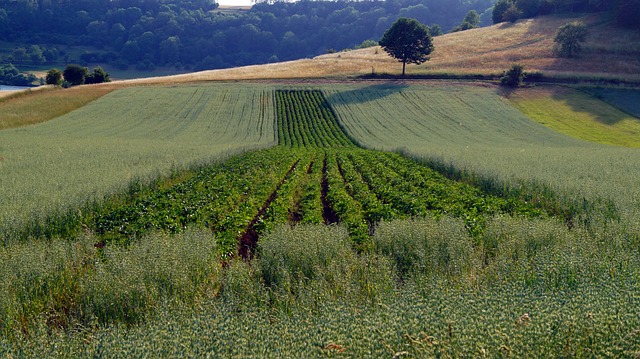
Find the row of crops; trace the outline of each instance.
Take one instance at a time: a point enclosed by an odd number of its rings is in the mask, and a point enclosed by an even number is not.
[[[438,173],[398,154],[360,149],[353,144],[341,129],[334,113],[320,90],[282,90],[275,93],[278,120],[279,146],[238,156],[220,165],[201,169],[185,180],[169,186],[160,185],[116,198],[81,219],[82,223],[100,238],[101,243],[126,242],[157,230],[174,233],[193,227],[211,229],[216,235],[222,255],[231,255],[238,250],[244,255],[249,255],[261,234],[267,233],[283,223],[324,224],[339,222],[345,226],[355,244],[365,244],[380,222],[399,218],[452,215],[463,219],[471,235],[481,234],[486,217],[501,213],[540,216],[542,212],[531,204],[512,198],[502,198],[485,193],[475,187],[450,180]]]
[[[339,126],[332,108],[321,91],[315,90],[306,91],[296,90],[278,90],[275,94],[277,105],[278,135],[280,144],[289,147],[320,147],[353,146],[353,144]]]

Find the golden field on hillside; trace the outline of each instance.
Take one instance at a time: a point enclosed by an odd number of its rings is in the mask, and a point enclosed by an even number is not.
[[[497,75],[515,63],[523,64],[527,71],[538,71],[547,75],[564,76],[596,76],[640,80],[640,45],[637,32],[621,29],[601,20],[599,14],[572,18],[550,16],[521,20],[513,24],[504,23],[482,28],[449,34],[434,38],[435,50],[427,64],[407,66],[407,74],[474,74]],[[401,65],[389,56],[379,47],[368,48],[318,56],[314,58],[278,63],[208,71],[180,75],[123,81],[123,84],[144,84],[222,80],[291,79],[317,77],[339,77],[364,75],[374,73],[400,74]],[[590,35],[579,58],[569,59],[556,57],[553,53],[553,38],[558,27],[576,19],[588,23]]]

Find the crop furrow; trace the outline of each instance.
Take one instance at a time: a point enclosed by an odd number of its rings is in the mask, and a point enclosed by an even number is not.
[[[338,218],[336,213],[331,206],[327,198],[327,196],[329,189],[329,184],[327,172],[327,155],[326,152],[323,161],[322,173],[321,192],[321,200],[323,208],[322,215],[324,224],[333,224],[338,222]]]
[[[260,209],[247,226],[243,234],[238,238],[238,255],[246,260],[250,260],[252,256],[258,241],[258,232],[256,229],[256,225],[263,216],[271,204],[276,198],[280,188],[287,180],[294,171],[301,159],[297,159],[291,166],[289,170],[266,200]]]

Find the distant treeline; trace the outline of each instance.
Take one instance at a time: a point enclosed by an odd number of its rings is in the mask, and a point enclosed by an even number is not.
[[[200,70],[290,60],[356,47],[367,40],[377,41],[398,17],[411,17],[431,26],[437,24],[446,32],[459,24],[469,10],[474,10],[483,15],[484,24],[491,24],[491,8],[496,0],[399,0],[377,1],[313,1],[258,3],[249,11],[221,11],[214,2],[203,0],[0,0],[0,39],[16,43],[16,47],[5,63],[41,65],[48,62],[69,63],[109,63],[121,67],[134,66],[140,69],[151,69],[158,65]],[[101,50],[72,55],[64,52],[58,44],[87,45],[95,46]]]
[[[18,66],[31,65],[79,63],[85,65],[92,63],[108,63],[123,69],[132,66],[142,70],[150,70],[157,66],[174,66],[181,69],[200,70],[282,61],[315,56],[321,54],[375,43],[398,17],[414,18],[425,24],[442,30],[461,29],[460,24],[471,9],[480,14],[481,26],[504,20],[497,18],[493,6],[496,0],[397,0],[375,1],[337,1],[259,2],[248,11],[222,11],[210,0],[0,0],[0,39],[15,43],[12,53],[0,59],[2,63],[12,63]],[[512,7],[516,17],[529,17],[551,13],[609,11],[622,26],[640,27],[640,0],[499,0],[498,5]],[[61,45],[89,46],[98,49],[79,54],[65,52]]]
[[[607,12],[615,17],[616,22],[621,26],[640,29],[640,0],[498,0],[495,5],[492,18],[494,23],[505,21],[514,21],[520,18],[528,18],[555,13],[577,13],[600,12]]]

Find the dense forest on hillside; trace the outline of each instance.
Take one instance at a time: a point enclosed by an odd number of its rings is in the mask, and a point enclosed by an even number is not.
[[[357,47],[364,43],[373,44],[398,17],[414,18],[432,27],[436,24],[445,32],[455,29],[470,10],[476,11],[480,16],[482,26],[491,24],[495,0],[398,0],[376,1],[337,1],[259,2],[247,11],[221,11],[215,2],[208,0],[55,0],[0,0],[0,40],[5,42],[1,63],[14,65],[19,68],[26,66],[49,66],[72,63],[89,64],[102,63],[124,69],[152,70],[157,66],[170,66],[178,69],[201,70],[282,61],[314,56],[328,52]],[[517,9],[518,17],[530,17],[547,13],[609,11],[622,25],[639,26],[640,0],[498,0]],[[86,47],[82,52],[66,51],[68,45]]]

